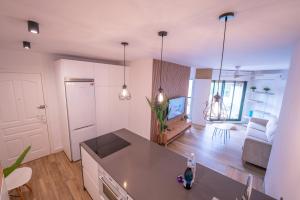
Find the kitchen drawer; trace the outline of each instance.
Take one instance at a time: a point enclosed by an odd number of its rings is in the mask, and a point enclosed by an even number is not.
[[[99,187],[99,183],[94,181],[94,180],[90,175],[85,169],[83,169],[83,173],[84,185],[86,189],[92,198],[94,200],[100,200]]]
[[[88,174],[93,178],[94,182],[98,182],[98,163],[87,153],[85,149],[81,147],[82,164],[83,167]]]
[[[98,173],[98,163],[87,153],[85,149],[81,147],[82,166],[83,176],[84,186],[92,198],[94,200],[100,200],[99,188]]]

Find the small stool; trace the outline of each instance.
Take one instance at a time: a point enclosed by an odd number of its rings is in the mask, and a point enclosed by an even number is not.
[[[230,140],[230,131],[233,126],[234,125],[230,124],[216,123],[217,124],[213,124],[212,126],[214,129],[214,131],[212,135],[212,140],[216,135],[217,133],[221,135],[222,138],[223,136],[224,145],[229,138]]]

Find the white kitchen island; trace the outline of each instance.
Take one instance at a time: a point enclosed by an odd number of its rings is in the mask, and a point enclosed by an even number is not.
[[[121,149],[102,158],[99,157],[99,148],[104,151],[106,150],[105,145],[101,144],[101,136],[97,138],[81,143],[82,164],[83,172],[84,186],[94,200],[98,199],[105,200],[125,200],[127,199],[144,200],[209,200],[215,197],[222,200],[233,200],[240,197],[246,187],[242,184],[201,165],[197,164],[197,171],[194,184],[191,190],[186,190],[182,185],[177,182],[176,177],[184,173],[186,166],[186,158],[147,140],[125,129],[122,129],[108,134],[120,137],[131,144]],[[258,191],[254,190],[251,197],[252,200],[271,200],[274,199]],[[117,145],[120,143],[116,142],[111,145]],[[108,182],[108,185],[104,185]]]

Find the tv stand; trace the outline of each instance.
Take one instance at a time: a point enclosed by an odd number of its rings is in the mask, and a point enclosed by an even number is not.
[[[181,119],[175,119],[167,123],[168,127],[166,131],[165,130],[166,137],[166,141],[165,145],[169,144],[182,134],[189,128],[191,127],[191,122],[189,120]]]

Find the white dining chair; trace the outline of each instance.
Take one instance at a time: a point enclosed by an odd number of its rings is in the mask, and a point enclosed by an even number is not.
[[[10,174],[5,179],[6,186],[8,191],[12,191],[12,190],[16,189],[21,199],[22,200],[24,200],[24,196],[22,192],[22,188],[25,187],[31,192],[32,192],[32,190],[28,183],[30,180],[32,176],[32,169],[29,167],[20,167],[15,170]]]
[[[245,190],[242,196],[242,200],[250,200],[251,195],[252,191],[253,183],[253,175],[249,174],[247,180]]]

